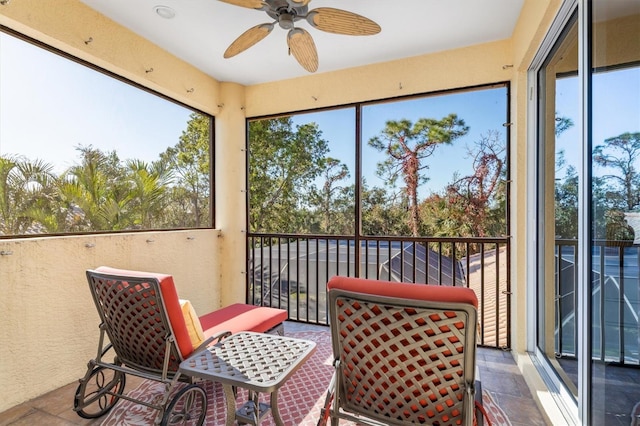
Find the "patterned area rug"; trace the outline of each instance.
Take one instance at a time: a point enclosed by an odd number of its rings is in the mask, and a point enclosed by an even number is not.
[[[317,343],[317,349],[309,359],[285,384],[279,391],[278,397],[280,414],[286,426],[316,426],[333,370],[331,363],[332,357],[330,334],[323,331],[302,331],[286,333],[291,337],[312,340]],[[139,404],[121,400],[102,422],[102,426],[122,426],[153,425],[157,411]],[[222,387],[219,383],[201,382],[208,395],[207,419],[206,426],[225,425],[226,407]],[[483,404],[492,426],[508,426],[512,424],[488,392],[483,391]],[[141,385],[127,393],[132,397],[148,401],[161,397],[164,391],[164,385],[154,381],[144,381]],[[271,426],[275,425],[272,417],[269,413],[260,425]],[[239,390],[238,403],[246,399],[246,391]],[[354,424],[341,420],[340,424],[346,426]],[[264,396],[265,403],[269,396]]]

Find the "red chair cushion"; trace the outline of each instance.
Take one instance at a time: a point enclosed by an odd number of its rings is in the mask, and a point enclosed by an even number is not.
[[[244,331],[265,332],[288,319],[288,315],[286,310],[268,307],[255,306],[241,303],[236,303],[214,311],[210,313],[200,316],[200,321],[206,338],[210,337],[222,331],[229,331],[233,333]]]
[[[334,276],[329,281],[327,285],[328,290],[334,289],[338,289],[367,294],[406,299],[425,300],[444,302],[466,303],[478,308],[478,301],[475,292],[469,288],[446,286],[403,283],[350,277]]]
[[[154,278],[158,280],[160,284],[160,289],[169,321],[170,322],[177,345],[183,358],[185,358],[192,354],[194,349],[187,329],[177,293],[172,276],[158,273],[127,270],[114,268],[105,266],[102,266],[95,269],[100,272],[124,277],[147,278]]]

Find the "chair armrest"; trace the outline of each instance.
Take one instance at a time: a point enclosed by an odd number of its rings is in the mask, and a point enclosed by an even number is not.
[[[194,348],[193,353],[197,353],[205,349],[213,343],[217,343],[221,341],[223,339],[231,335],[232,333],[228,331],[221,331],[223,332],[219,332],[203,341],[197,348]]]

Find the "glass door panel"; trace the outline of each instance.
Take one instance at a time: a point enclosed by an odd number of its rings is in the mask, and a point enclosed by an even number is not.
[[[576,311],[577,300],[578,222],[578,174],[580,163],[580,116],[578,66],[578,34],[577,17],[575,14],[566,25],[538,73],[538,91],[540,123],[538,149],[538,260],[540,265],[538,279],[538,324],[537,346],[555,375],[555,381],[572,395],[575,403],[578,396],[578,353]]]
[[[640,412],[636,405],[640,400],[640,345],[638,316],[640,312],[640,160],[640,0],[592,0],[592,39],[590,80],[591,90],[591,119],[589,125],[592,152],[590,174],[592,239],[591,244],[591,331],[592,353],[590,368],[591,380],[591,425],[636,424]]]

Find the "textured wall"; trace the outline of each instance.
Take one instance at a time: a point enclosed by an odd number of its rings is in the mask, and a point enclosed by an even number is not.
[[[76,380],[84,375],[87,361],[96,355],[99,333],[99,319],[86,281],[85,270],[102,265],[173,274],[180,297],[191,300],[197,312],[206,312],[220,306],[219,247],[219,230],[199,230],[56,238],[38,238],[19,240],[0,240],[0,277],[0,383],[5,384],[0,389],[0,412],[22,402]],[[244,288],[244,282],[238,282],[239,287]]]

